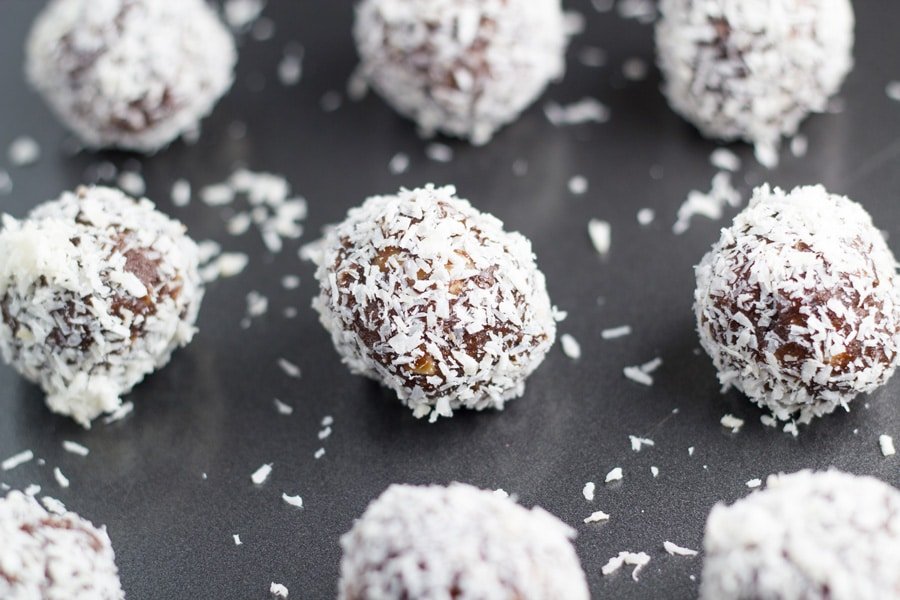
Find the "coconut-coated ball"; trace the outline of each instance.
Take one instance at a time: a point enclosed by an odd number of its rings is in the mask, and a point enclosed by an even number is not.
[[[549,82],[563,77],[567,35],[560,0],[364,0],[358,5],[354,33],[361,61],[360,73],[370,86],[401,114],[414,120],[423,134],[429,136],[437,132],[466,139],[475,144],[487,143],[498,128],[511,122],[539,97]]]
[[[183,134],[196,132],[201,119],[208,115],[232,84],[236,53],[234,39],[205,0],[52,0],[39,15],[31,31],[26,47],[26,72],[29,80],[65,125],[77,134],[83,144],[92,148],[112,147],[148,153],[159,150]]]
[[[157,211],[149,199],[135,200],[112,188],[83,187],[37,207],[24,221],[5,216],[0,234],[0,276],[0,346],[4,359],[29,380],[40,384],[47,395],[47,403],[53,411],[70,416],[87,428],[93,418],[120,407],[122,397],[147,375],[166,364],[175,348],[188,344],[195,332],[194,325],[204,291],[198,272],[199,248],[185,233],[185,226]]]
[[[353,210],[318,243],[311,254],[318,267],[316,275],[321,290],[313,305],[344,361],[354,373],[366,375],[391,388],[416,416],[451,416],[454,408],[502,408],[506,400],[523,395],[525,380],[539,365],[555,340],[556,316],[546,289],[545,278],[536,265],[530,242],[520,234],[505,232],[499,219],[474,209],[468,201],[457,198],[453,186],[438,188],[431,185],[415,190],[402,190],[396,195],[372,197]]]
[[[663,90],[672,108],[709,137],[724,140],[740,139],[768,148],[777,147],[782,136],[793,135],[807,114],[825,111],[830,97],[837,93],[853,64],[854,16],[850,0],[661,0],[656,32],[658,62],[664,78]]]
[[[730,506],[718,504],[707,519],[704,543],[705,555],[700,600],[875,600],[900,598],[900,491],[876,479],[829,470],[822,472],[803,471],[789,475],[770,475],[766,490],[756,492]]]
[[[424,600],[452,599],[463,600],[587,600],[589,596],[584,574],[571,542],[576,532],[555,517],[540,508],[525,509],[504,495],[456,483],[448,487],[393,485],[371,504],[349,532],[340,539],[343,550],[339,588],[339,600],[401,600],[413,598]]]
[[[111,542],[105,528],[98,528],[75,513],[51,514],[32,497],[13,490],[0,501],[0,598],[7,600],[58,600],[67,599],[98,600],[120,600],[124,598]]]
[[[748,207],[742,211],[696,268],[695,312],[701,344],[712,358],[724,389],[733,386],[781,420],[796,419],[803,423],[847,404],[858,394],[873,391],[887,381],[895,371],[900,341],[900,316],[894,258],[884,238],[862,206],[842,196],[832,195],[820,186],[799,187],[788,193],[765,185],[756,189]]]

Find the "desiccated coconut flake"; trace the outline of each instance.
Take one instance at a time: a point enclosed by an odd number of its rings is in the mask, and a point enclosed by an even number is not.
[[[132,171],[125,171],[120,174],[117,179],[117,186],[126,193],[137,198],[141,197],[145,194],[146,188],[146,184],[143,178],[139,173]]]
[[[658,477],[659,471],[658,467],[654,466],[651,466],[650,469],[651,473],[654,478]]]
[[[190,203],[191,197],[191,185],[186,179],[178,179],[173,184],[171,191],[171,200],[174,206],[179,207],[185,207]]]
[[[435,142],[427,145],[425,149],[426,157],[436,162],[447,163],[452,161],[454,156],[453,149],[445,144]]]
[[[762,484],[762,480],[758,478],[754,478],[754,479],[749,480],[745,483],[746,487],[750,488],[751,489],[759,488]]]
[[[580,359],[581,355],[581,347],[577,340],[569,334],[562,334],[560,337],[561,346],[564,354],[571,359],[576,360]]]
[[[891,81],[886,85],[885,90],[887,96],[892,100],[900,102],[900,81]]]
[[[616,467],[611,470],[605,477],[605,483],[608,483],[621,480],[624,476],[622,467]]]
[[[324,428],[318,432],[318,439],[320,440],[324,440],[328,438],[332,433],[332,428],[330,427],[326,427]]]
[[[569,179],[567,186],[570,193],[574,195],[583,195],[588,191],[589,185],[587,178],[581,175],[576,175]]]
[[[0,469],[7,471],[14,469],[19,466],[33,460],[34,456],[33,452],[30,450],[25,450],[4,460],[0,465]]]
[[[626,551],[622,551],[617,556],[610,559],[600,570],[604,576],[609,575],[617,571],[624,565],[632,565],[636,567],[631,574],[634,581],[638,581],[638,572],[650,562],[650,556],[643,552],[635,553]]]
[[[602,339],[607,340],[616,339],[622,337],[629,336],[632,332],[632,328],[628,325],[624,325],[618,327],[605,329],[601,331],[601,335]]]
[[[217,273],[217,277],[227,278],[235,276],[241,273],[245,268],[249,262],[249,258],[246,254],[240,253],[223,253],[216,259],[215,264]]]
[[[319,448],[314,454],[314,458],[318,460],[318,459],[322,458],[325,454],[325,449],[323,448]]]
[[[321,426],[326,427],[330,426],[334,424],[334,418],[330,415],[326,415],[321,421]]]
[[[800,158],[806,155],[808,150],[808,138],[801,134],[797,134],[791,139],[790,146],[790,150],[795,157]]]
[[[397,175],[405,173],[408,169],[410,165],[410,158],[406,153],[398,152],[391,159],[388,165],[388,169],[391,174]]]
[[[879,444],[882,454],[886,457],[894,455],[896,452],[893,440],[891,436],[884,434],[879,436]]]
[[[59,516],[63,516],[68,512],[64,504],[57,499],[49,496],[45,496],[41,498],[41,502],[48,512]]]
[[[695,451],[695,447],[693,446],[692,446],[688,448],[688,452],[689,456],[693,456],[693,455]]]
[[[625,377],[637,383],[647,386],[653,386],[653,379],[649,374],[645,372],[638,366],[627,366],[623,370]]]
[[[90,450],[86,447],[73,441],[63,441],[62,445],[65,451],[84,457],[89,455]]]
[[[720,171],[712,178],[710,191],[706,193],[695,190],[689,192],[687,198],[678,209],[676,222],[673,226],[673,232],[677,235],[682,234],[688,230],[692,217],[699,215],[715,220],[721,219],[725,205],[735,207],[739,205],[741,201],[740,193],[732,186],[731,175],[728,171]]]
[[[300,378],[302,374],[300,367],[289,361],[283,358],[278,358],[278,365],[284,373],[290,377],[295,378]]]
[[[299,288],[301,281],[299,276],[293,275],[285,275],[281,281],[283,289],[292,290]]]
[[[732,430],[732,433],[738,433],[744,424],[745,421],[730,414],[725,414],[720,420],[721,425],[724,427]]]
[[[710,163],[719,170],[735,172],[739,170],[741,166],[740,158],[733,152],[725,148],[718,148],[710,154]]]
[[[224,4],[224,9],[225,19],[231,28],[242,31],[250,27],[260,16],[266,4],[265,0],[226,0]]]
[[[288,588],[282,584],[272,582],[270,588],[270,594],[276,597],[283,598],[288,598],[289,592]]]
[[[696,556],[698,553],[698,551],[683,547],[673,543],[669,541],[665,541],[663,545],[666,552],[671,555],[690,557]]]
[[[589,516],[582,521],[587,524],[590,523],[594,523],[609,520],[610,515],[600,510],[594,512]]]
[[[130,400],[122,404],[107,416],[103,418],[103,423],[107,425],[122,420],[134,411],[134,404]]]
[[[293,407],[283,402],[276,397],[274,400],[277,412],[282,415],[291,415],[295,409]]]
[[[39,160],[41,153],[40,147],[36,140],[27,136],[22,136],[15,139],[10,145],[8,151],[8,157],[10,162],[15,166],[21,167],[31,165]]]
[[[296,49],[292,46],[290,49],[286,49],[277,67],[277,76],[282,85],[287,86],[292,86],[298,84],[302,77],[303,69],[302,65],[303,55],[303,48]]]
[[[568,105],[563,105],[553,102],[548,102],[544,107],[544,112],[548,120],[555,126],[574,125],[591,122],[604,123],[609,120],[610,113],[609,108],[595,98],[586,97],[579,101]]]
[[[298,508],[303,508],[303,501],[300,495],[291,496],[286,493],[283,493],[282,496],[283,501],[289,505]]]
[[[588,231],[590,239],[597,253],[603,256],[607,255],[611,246],[611,225],[606,221],[595,219],[591,219],[588,223]]]
[[[242,545],[242,542],[240,538],[239,534],[233,534],[233,541],[236,546]]]
[[[588,501],[593,501],[595,496],[595,486],[594,482],[587,482],[584,487],[582,491],[584,498]]]
[[[207,186],[201,189],[200,194],[200,200],[209,206],[221,206],[231,204],[234,200],[235,196],[235,192],[233,188],[226,184],[222,183]]]
[[[56,480],[60,487],[64,488],[68,488],[70,485],[69,479],[63,474],[59,467],[55,467],[53,471],[54,476]]]
[[[638,437],[633,435],[629,435],[630,444],[633,451],[639,452],[642,448],[642,446],[654,446],[655,442],[651,439]]]
[[[595,68],[603,67],[607,61],[607,54],[603,49],[598,47],[589,46],[581,49],[578,54],[578,59],[580,63],[586,67]]]
[[[271,463],[261,465],[251,476],[252,482],[256,485],[261,485],[267,480],[271,473],[272,469],[272,463]]]
[[[624,61],[622,65],[622,72],[625,79],[635,82],[644,80],[647,76],[649,68],[647,63],[643,58],[633,57]]]
[[[655,211],[649,208],[641,208],[637,213],[636,217],[639,224],[643,226],[647,226],[653,222],[655,218]]]
[[[323,94],[320,100],[320,106],[324,112],[335,112],[343,105],[343,97],[338,91],[330,90]]]
[[[11,178],[7,172],[3,170],[0,170],[0,195],[6,195],[12,192],[13,188],[13,183]]]

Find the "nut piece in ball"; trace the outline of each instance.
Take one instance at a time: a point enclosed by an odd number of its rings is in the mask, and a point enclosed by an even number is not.
[[[704,600],[872,600],[900,598],[900,491],[874,478],[855,476],[832,470],[825,472],[803,471],[789,475],[773,475],[768,478],[767,488],[729,506],[718,504],[708,517],[704,542],[705,557],[700,598]]]
[[[361,63],[360,74],[369,85],[401,114],[414,120],[423,135],[430,136],[437,132],[467,139],[476,145],[488,142],[496,130],[516,119],[520,113],[537,99],[550,81],[561,78],[565,69],[564,54],[568,43],[560,0],[363,0],[358,7],[354,32]]]
[[[320,293],[313,304],[344,361],[354,373],[366,375],[391,388],[416,416],[452,416],[452,408],[502,408],[505,401],[522,395],[526,378],[539,366],[555,338],[555,312],[550,303],[543,274],[537,268],[530,242],[520,234],[505,232],[500,221],[473,208],[469,202],[456,197],[454,187],[429,187],[400,191],[398,195],[373,197],[349,212],[347,218],[313,246],[310,256],[316,262]]]
[[[584,574],[571,542],[576,532],[555,517],[537,507],[527,510],[503,495],[456,483],[446,487],[391,486],[369,506],[364,514],[341,540],[343,551],[339,589],[339,600],[400,600],[412,598],[453,598],[457,600],[587,600],[589,596]]]
[[[98,528],[72,512],[60,515],[48,513],[34,498],[15,491],[0,500],[0,599],[9,600],[61,599],[121,600],[124,596],[119,578],[111,542],[104,528]]]
[[[201,119],[210,113],[218,100],[231,87],[236,56],[234,41],[211,7],[203,0],[52,0],[38,17],[31,31],[26,47],[26,73],[29,80],[67,127],[74,131],[85,145],[92,148],[112,147],[148,153],[155,152],[183,134],[196,132]]]
[[[802,423],[847,405],[857,394],[871,392],[886,382],[895,370],[900,342],[900,318],[894,256],[866,211],[857,202],[829,193],[821,186],[799,187],[788,193],[765,186],[756,189],[748,207],[742,211],[696,268],[695,312],[701,344],[712,358],[724,389],[733,386],[781,420],[797,419]]]
[[[91,420],[122,405],[120,396],[127,393],[148,374],[165,365],[176,347],[187,345],[195,331],[194,325],[204,291],[198,272],[199,250],[186,234],[184,226],[159,212],[149,200],[135,200],[112,188],[82,188],[39,206],[22,222],[5,215],[0,236],[0,346],[4,359],[28,379],[43,386],[51,410],[72,417],[87,428]]]

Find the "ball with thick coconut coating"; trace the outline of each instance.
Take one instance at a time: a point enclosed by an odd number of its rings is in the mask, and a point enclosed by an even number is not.
[[[26,71],[29,80],[67,127],[74,131],[86,146],[94,148],[112,147],[149,153],[158,150],[183,134],[195,132],[201,119],[209,114],[218,100],[231,87],[236,56],[234,41],[211,7],[203,0],[52,0],[37,18],[27,42]]]
[[[708,517],[704,542],[705,555],[700,596],[702,600],[881,600],[900,598],[900,491],[874,478],[855,476],[831,470],[824,472],[803,471],[789,475],[773,475],[768,478],[766,490],[756,492],[730,506],[716,505]]]
[[[563,12],[559,0],[363,0],[358,7],[354,32],[361,60],[360,73],[370,86],[401,114],[414,120],[423,134],[429,136],[437,132],[467,139],[476,144],[486,143],[500,127],[511,122],[539,97],[549,82],[562,77],[565,67],[564,57],[567,41]]]
[[[471,486],[457,483],[448,487],[393,485],[369,506],[364,514],[341,540],[343,551],[339,589],[339,600],[402,600],[410,598],[425,600],[449,599],[464,600],[588,600],[589,596],[584,574],[571,542],[576,532],[552,515],[537,507],[527,510],[498,492],[483,491]]]
[[[795,134],[801,121],[810,113],[825,111],[830,97],[837,93],[853,64],[854,16],[850,0],[662,0],[656,30],[658,60],[664,79],[663,89],[673,109],[693,124],[707,137],[725,140],[741,139],[758,145],[761,150],[777,148],[782,137]]]
[[[887,381],[895,370],[900,342],[900,315],[894,257],[869,215],[857,202],[829,193],[821,186],[798,187],[789,193],[764,186],[756,189],[748,207],[740,213],[696,269],[695,310],[701,344],[712,358],[724,389],[733,386],[781,420],[797,419],[802,423],[846,405],[858,394],[873,391]]]
[[[98,528],[74,513],[50,514],[33,497],[14,491],[0,499],[0,598],[7,600],[60,600],[64,599],[97,600],[121,600],[124,596],[120,582],[110,539],[104,528]]]
[[[526,378],[539,366],[555,338],[555,312],[548,297],[544,276],[536,266],[530,242],[521,234],[504,232],[502,222],[473,208],[468,201],[457,198],[454,187],[401,190],[398,195],[373,197],[354,209],[313,248],[321,294],[313,302],[340,355],[354,373],[367,375],[395,391],[416,416],[452,416],[452,408],[502,408],[506,401],[522,395]]]
[[[121,398],[147,375],[167,363],[174,349],[191,341],[204,288],[198,273],[199,247],[186,235],[184,226],[159,212],[149,200],[135,200],[112,188],[81,188],[37,207],[22,222],[5,215],[0,238],[0,306],[0,345],[5,360],[31,381],[39,383],[47,394],[47,403],[53,411],[70,416],[86,427],[100,414],[113,411],[121,405]]]

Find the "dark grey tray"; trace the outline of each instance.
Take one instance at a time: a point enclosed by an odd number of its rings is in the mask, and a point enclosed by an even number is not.
[[[594,95],[612,107],[608,124],[553,128],[537,105],[483,149],[452,142],[456,157],[449,165],[428,161],[413,128],[374,96],[325,114],[319,100],[328,90],[342,91],[355,63],[349,2],[272,2],[265,12],[277,24],[274,40],[242,42],[238,84],[207,121],[199,144],[175,146],[141,162],[151,199],[187,224],[195,239],[213,239],[253,257],[244,274],[209,286],[196,340],[130,395],[136,411],[123,421],[88,432],[45,409],[41,393],[7,368],[0,369],[0,459],[29,448],[43,459],[0,474],[0,480],[19,489],[33,482],[91,520],[108,525],[129,598],[265,598],[271,581],[287,584],[293,598],[333,598],[339,569],[339,537],[388,484],[462,481],[515,493],[525,505],[539,504],[578,528],[577,548],[595,596],[615,598],[690,598],[696,595],[702,558],[669,557],[661,548],[664,540],[699,549],[706,515],[716,500],[732,501],[747,494],[746,481],[772,472],[833,466],[900,484],[899,457],[884,459],[878,449],[878,434],[900,435],[899,378],[852,408],[803,428],[798,439],[759,424],[760,412],[735,392],[720,396],[711,361],[699,352],[691,308],[694,266],[726,223],[698,219],[682,237],[671,234],[677,208],[691,188],[708,189],[714,144],[702,139],[666,107],[655,70],[642,83],[625,82],[620,67],[628,57],[653,58],[652,29],[611,13],[597,14],[586,0],[567,3],[587,16],[587,30],[572,47],[600,46],[608,52],[608,66],[590,70],[572,58],[565,83],[551,87],[545,98],[567,102]],[[175,178],[186,177],[196,187],[223,180],[238,163],[286,175],[311,204],[304,243],[369,195],[430,182],[456,184],[461,194],[532,239],[554,302],[570,314],[559,330],[576,335],[584,356],[574,363],[556,347],[528,384],[527,394],[502,412],[467,413],[433,424],[418,420],[374,384],[346,373],[309,304],[317,290],[310,265],[299,261],[294,243],[278,256],[267,254],[257,236],[229,237],[221,213],[196,201],[186,210],[172,207],[169,191]],[[747,146],[733,147],[745,161],[739,181],[746,202],[749,187],[765,180],[783,186],[820,182],[863,203],[879,225],[893,236],[900,232],[900,104],[887,98],[884,84],[900,77],[896,35],[900,4],[858,1],[857,66],[843,89],[844,112],[814,117],[803,126],[810,152],[801,160],[785,152],[782,165],[770,173],[755,163]],[[0,148],[22,133],[38,139],[44,155],[33,168],[14,168],[0,155],[0,169],[10,170],[16,190],[1,199],[2,209],[20,217],[34,205],[82,182],[96,155],[63,152],[65,133],[23,81],[22,43],[40,1],[4,0],[0,4]],[[653,559],[636,584],[626,571],[603,578],[599,567],[621,550],[647,551]],[[306,47],[303,80],[287,89],[274,76],[283,47],[292,40]],[[601,260],[589,243],[585,225],[592,216],[612,222],[612,251]],[[664,362],[651,389],[626,380],[621,369],[660,356]],[[244,331],[239,325],[250,289],[270,297],[270,312]],[[413,157],[410,171],[391,176],[386,164],[400,150]],[[620,340],[602,341],[601,329],[630,323],[635,334]],[[727,411],[748,420],[742,432],[733,435],[718,424]],[[576,173],[591,181],[587,195],[572,197],[565,184]],[[275,364],[283,356],[303,367],[302,380],[288,379]],[[249,474],[270,461],[275,469],[265,486],[254,488]],[[87,459],[62,451],[61,440],[76,440],[92,449]],[[638,453],[630,449],[628,434],[650,437],[657,444]],[[599,508],[613,515],[606,524],[583,525],[580,520]],[[300,290],[284,291],[279,279],[290,272],[302,276]],[[634,215],[645,206],[656,210],[657,220],[644,229]],[[322,443],[316,435],[326,414],[334,417],[333,435]],[[617,465],[626,470],[623,482],[604,486],[604,474]],[[281,501],[281,492],[302,495],[306,507],[298,511]],[[244,140],[229,138],[228,125],[238,119],[248,126]],[[597,499],[588,504],[580,492],[586,480],[598,482]],[[64,491],[53,481],[53,467],[58,465],[73,483]],[[274,396],[297,407],[289,418],[275,413]],[[528,161],[528,175],[515,176],[510,165],[518,158]],[[130,157],[112,153],[99,157],[121,165]],[[281,317],[289,305],[300,309],[297,319]],[[260,75],[266,79],[261,93],[250,89]],[[652,166],[662,168],[662,179],[650,178]]]

